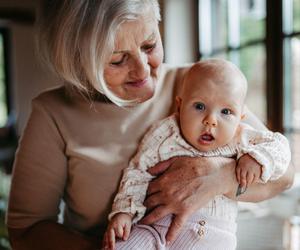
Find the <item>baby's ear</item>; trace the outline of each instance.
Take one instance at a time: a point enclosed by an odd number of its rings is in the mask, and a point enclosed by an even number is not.
[[[176,100],[175,98],[176,102],[176,111],[179,115],[180,112],[180,109],[182,101],[181,97],[180,96],[176,96]]]

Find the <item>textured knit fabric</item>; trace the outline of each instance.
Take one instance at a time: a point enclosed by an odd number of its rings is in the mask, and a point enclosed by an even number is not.
[[[171,215],[165,217],[161,220],[153,225],[140,225],[138,224],[134,226],[127,241],[117,241],[116,246],[116,250],[168,250],[234,250],[237,244],[235,235],[236,231],[236,222],[220,218],[216,218],[212,216],[205,216],[201,213],[195,213],[187,222],[182,229],[179,235],[171,245],[167,246],[165,239],[165,237],[172,219]]]
[[[274,180],[280,177],[286,170],[290,161],[291,155],[287,139],[279,133],[275,133],[268,131],[257,131],[245,124],[241,124],[233,141],[229,144],[211,151],[205,152],[200,152],[186,142],[180,134],[176,116],[172,115],[154,124],[144,137],[135,156],[130,162],[128,168],[125,169],[122,180],[120,184],[119,191],[114,200],[112,211],[109,216],[110,219],[115,213],[123,212],[127,212],[135,215],[134,222],[136,222],[143,217],[146,209],[143,204],[149,181],[156,177],[149,174],[147,170],[161,161],[167,160],[175,156],[187,156],[194,157],[201,156],[212,157],[216,156],[233,157],[239,157],[244,154],[250,154],[256,161],[262,165],[262,181]],[[227,206],[226,202],[218,204],[219,209],[215,210],[212,200],[207,207],[203,208],[207,214],[211,215],[213,212],[217,216],[230,219],[235,217],[235,207],[231,212],[231,206]],[[228,202],[228,199],[223,200]]]
[[[157,85],[155,96],[150,100],[135,107],[127,109],[97,99],[92,102],[76,93],[69,95],[64,87],[62,87],[46,91],[32,101],[32,112],[20,142],[15,162],[7,218],[8,227],[21,228],[30,226],[38,221],[47,220],[56,221],[59,213],[59,205],[62,198],[65,203],[64,222],[69,228],[85,232],[94,232],[99,238],[106,227],[108,214],[121,177],[122,171],[128,165],[129,159],[133,156],[142,137],[153,123],[169,115],[175,93],[175,80],[179,72],[178,68],[171,68],[163,65]]]
[[[122,180],[120,184],[119,191],[114,200],[112,211],[109,216],[110,218],[117,213],[122,212],[130,213],[135,215],[133,222],[137,222],[144,216],[146,209],[143,203],[146,193],[149,181],[155,178],[147,172],[148,169],[161,161],[167,160],[175,156],[186,156],[195,157],[200,156],[213,157],[217,156],[234,157],[239,157],[244,154],[248,153],[262,165],[262,182],[279,178],[286,170],[290,161],[290,151],[287,139],[279,133],[273,133],[269,131],[257,131],[247,125],[241,124],[235,137],[231,143],[211,151],[205,152],[200,152],[186,142],[180,134],[176,116],[172,115],[154,124],[144,137],[135,156],[130,162],[128,168],[125,169]],[[237,203],[221,195],[217,196],[197,212],[183,230],[177,241],[175,241],[170,249],[212,249],[216,250],[227,249],[235,249],[236,245],[235,233],[236,227],[235,221],[237,214]],[[117,249],[144,249],[142,243],[146,238],[149,245],[149,249],[165,249],[165,245],[164,238],[170,221],[163,219],[152,226],[144,226],[138,225],[133,227],[132,235],[127,242],[117,241]],[[202,230],[210,229],[199,238],[199,221],[204,221],[206,226]],[[224,228],[220,227],[224,221],[227,226]],[[184,244],[184,248],[180,248],[179,244]]]

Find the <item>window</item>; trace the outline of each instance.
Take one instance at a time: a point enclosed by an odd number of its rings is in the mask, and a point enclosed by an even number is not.
[[[273,130],[283,132],[289,137],[292,150],[293,161],[297,163],[300,158],[300,55],[300,0],[281,0],[277,1],[269,0],[199,0],[199,47],[200,57],[219,57],[228,59],[236,64],[247,77],[249,86],[247,104],[253,112]],[[300,171],[300,167],[296,164],[296,168]]]
[[[8,36],[8,32],[6,29],[0,28],[0,127],[2,127],[6,124],[8,117],[9,111],[9,98],[8,77],[7,70],[8,68],[7,59],[6,54],[7,56],[7,49],[8,41],[7,43]]]
[[[267,122],[266,86],[266,70],[265,72],[266,56],[265,42],[266,34],[266,0],[199,0],[199,41],[200,57],[204,58],[211,57],[218,57],[230,60],[240,68],[248,79],[248,94],[246,102],[250,108],[263,122]]]
[[[1,32],[0,35],[0,127],[3,127],[7,119],[7,114],[6,95],[5,97],[6,89],[5,81],[4,68],[4,47],[3,36]]]
[[[283,67],[284,77],[283,76],[284,85],[284,126],[286,131],[290,131],[292,132],[300,130],[300,74],[299,70],[300,66],[300,0],[283,0],[283,46],[284,54],[283,52],[284,60]]]

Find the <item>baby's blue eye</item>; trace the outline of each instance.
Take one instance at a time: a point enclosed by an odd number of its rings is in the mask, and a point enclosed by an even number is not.
[[[205,110],[205,105],[202,103],[195,103],[194,105],[195,109],[200,110]]]
[[[221,113],[227,115],[233,114],[231,113],[233,112],[229,109],[225,108],[226,109],[222,109]]]

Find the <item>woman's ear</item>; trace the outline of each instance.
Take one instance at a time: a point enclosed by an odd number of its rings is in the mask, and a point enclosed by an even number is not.
[[[180,109],[182,101],[181,97],[177,96],[176,97],[175,101],[176,99],[176,113],[180,114],[178,113],[180,113]]]

